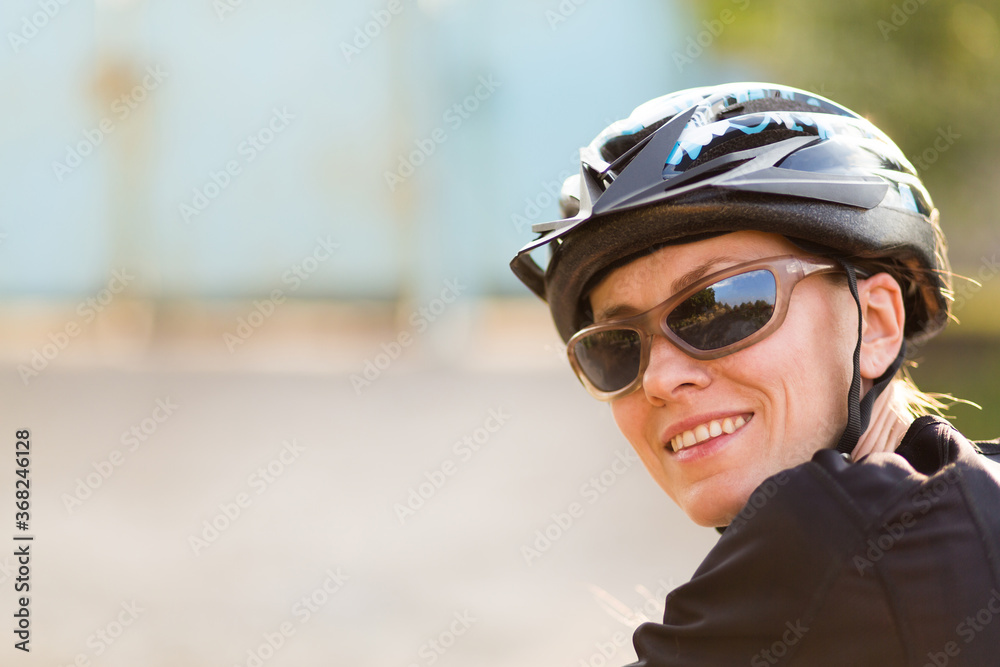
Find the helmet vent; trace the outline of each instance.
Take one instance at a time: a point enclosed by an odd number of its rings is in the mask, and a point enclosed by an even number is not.
[[[723,109],[718,115],[717,119],[720,120],[742,115],[776,111],[815,113],[828,113],[820,107],[797,100],[792,100],[782,97],[765,97],[736,103]]]
[[[621,134],[610,138],[600,147],[600,156],[609,163],[613,163],[653,133],[673,117],[660,119],[639,131],[631,134]],[[625,164],[619,166],[619,171],[624,168]]]
[[[779,142],[792,137],[802,136],[802,132],[796,131],[783,127],[778,127],[753,134],[737,134],[732,138],[709,147],[702,151],[698,158],[688,165],[687,169],[693,168],[721,156]]]

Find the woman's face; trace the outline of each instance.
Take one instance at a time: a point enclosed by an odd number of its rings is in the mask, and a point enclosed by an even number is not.
[[[751,492],[769,476],[810,459],[817,450],[834,446],[846,423],[847,397],[853,369],[853,353],[857,340],[857,307],[847,288],[821,276],[809,276],[794,288],[784,323],[769,337],[736,353],[705,362],[691,358],[663,338],[654,336],[649,363],[639,389],[610,403],[616,421],[654,479],[695,522],[707,526],[727,525],[747,501]],[[738,232],[691,243],[666,247],[610,272],[589,295],[598,322],[608,319],[601,314],[615,308],[617,318],[646,311],[673,294],[672,283],[680,279],[683,287],[700,277],[738,263],[778,255],[804,253],[781,236],[757,232]],[[697,440],[697,444],[674,451],[674,437]]]

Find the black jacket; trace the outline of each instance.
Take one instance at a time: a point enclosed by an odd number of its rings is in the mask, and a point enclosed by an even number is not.
[[[663,624],[644,623],[632,637],[639,660],[632,667],[731,665],[926,667],[1000,665],[1000,466],[976,449],[996,451],[996,443],[971,443],[944,420],[925,416],[913,422],[895,453],[870,455],[854,464],[832,449],[817,452],[810,462],[770,477],[751,496],[749,502],[699,567],[691,581],[668,594]]]

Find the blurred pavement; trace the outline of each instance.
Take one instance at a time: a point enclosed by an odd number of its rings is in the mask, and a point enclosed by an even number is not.
[[[633,460],[606,407],[592,400],[572,376],[540,304],[515,301],[457,305],[365,386],[351,381],[398,339],[400,318],[374,307],[348,318],[340,305],[288,304],[231,354],[221,338],[247,304],[183,320],[138,304],[119,304],[117,337],[106,339],[94,328],[73,339],[43,371],[23,382],[17,367],[59,327],[56,312],[28,317],[0,381],[3,431],[13,453],[15,429],[29,428],[32,436],[32,652],[17,656],[18,665],[174,666],[252,665],[612,665],[634,660],[629,636],[641,613],[657,617],[667,589],[686,581],[717,536],[688,522]],[[12,498],[13,461],[0,471],[0,496]],[[11,589],[13,557],[0,560],[0,587]],[[13,592],[0,596],[0,613],[13,614]]]

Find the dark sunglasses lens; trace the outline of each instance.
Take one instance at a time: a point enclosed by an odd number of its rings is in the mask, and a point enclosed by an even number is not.
[[[641,362],[641,337],[636,331],[624,329],[596,332],[577,341],[574,348],[574,354],[578,365],[589,381],[599,390],[605,392],[615,391],[626,387],[637,377]]]
[[[734,344],[761,329],[770,319],[774,310],[776,294],[776,281],[769,270],[755,270],[724,279],[694,294],[672,310],[666,318],[666,326],[685,342],[697,349],[705,351],[714,350]]]

